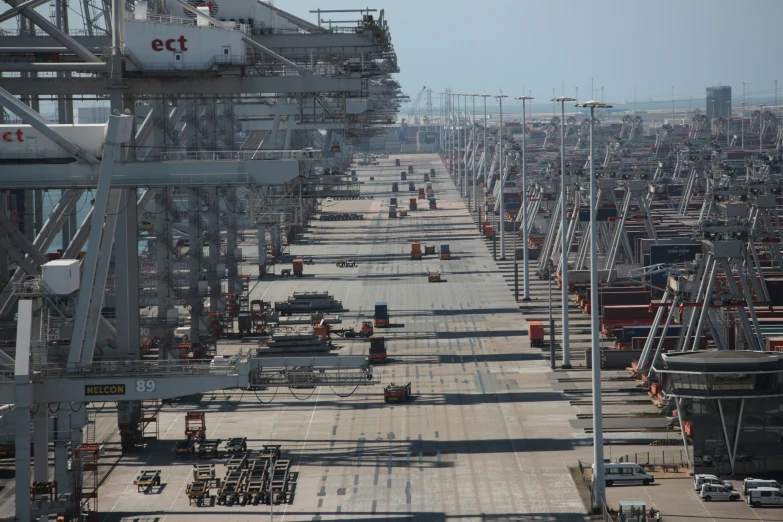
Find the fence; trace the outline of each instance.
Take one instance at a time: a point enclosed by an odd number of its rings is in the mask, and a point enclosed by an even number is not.
[[[676,466],[679,468],[689,468],[689,463],[684,450],[671,449],[673,450],[663,451],[659,453],[644,452],[631,454],[619,457],[617,463],[630,462],[644,466],[663,467]]]
[[[580,475],[585,485],[588,489],[590,493],[590,505],[591,509],[596,504],[595,499],[595,494],[593,484],[591,478],[587,478],[584,466],[579,459],[578,464]],[[605,506],[603,506],[603,507],[605,511]]]

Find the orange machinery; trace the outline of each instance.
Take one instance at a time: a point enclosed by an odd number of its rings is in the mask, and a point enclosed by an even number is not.
[[[293,275],[297,277],[301,277],[303,274],[303,270],[304,260],[301,258],[295,258],[292,263],[292,267]]]

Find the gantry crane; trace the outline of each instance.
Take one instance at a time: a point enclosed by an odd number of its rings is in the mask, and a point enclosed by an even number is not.
[[[407,124],[408,126],[413,119],[416,112],[419,106],[423,95],[427,88],[425,85],[419,92],[413,104],[406,117],[402,120],[401,129],[401,138],[404,139],[404,131]]]

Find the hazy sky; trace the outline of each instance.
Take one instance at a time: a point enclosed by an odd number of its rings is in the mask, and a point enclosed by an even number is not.
[[[452,0],[378,0],[365,4],[372,8],[384,8],[402,73],[395,75],[412,99],[425,84],[438,93],[450,86],[455,92],[495,94],[501,89],[512,98],[530,89],[538,104],[551,98],[554,86],[559,97],[563,81],[566,95],[573,97],[578,86],[580,101],[588,97],[593,76],[600,100],[602,85],[606,102],[633,101],[636,86],[638,101],[672,100],[672,85],[676,101],[703,98],[705,86],[717,84],[731,85],[737,105],[742,99],[742,80],[749,82],[754,101],[774,100],[776,79],[781,80],[779,98],[783,101],[783,72],[779,55],[783,48],[783,0],[490,0],[480,1]],[[342,9],[366,7],[364,3],[347,0],[276,0],[274,5],[314,22],[317,15],[307,13],[312,9]],[[347,14],[335,14],[323,16],[345,21]]]

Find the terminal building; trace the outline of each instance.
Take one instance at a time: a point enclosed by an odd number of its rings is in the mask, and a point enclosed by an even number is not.
[[[673,398],[677,404],[678,417],[688,419],[690,423],[682,432],[691,436],[694,467],[694,473],[733,474],[752,476],[775,476],[783,471],[783,355],[779,352],[728,351],[700,351],[663,354],[660,362],[656,363],[655,370],[661,377],[666,395]]]

